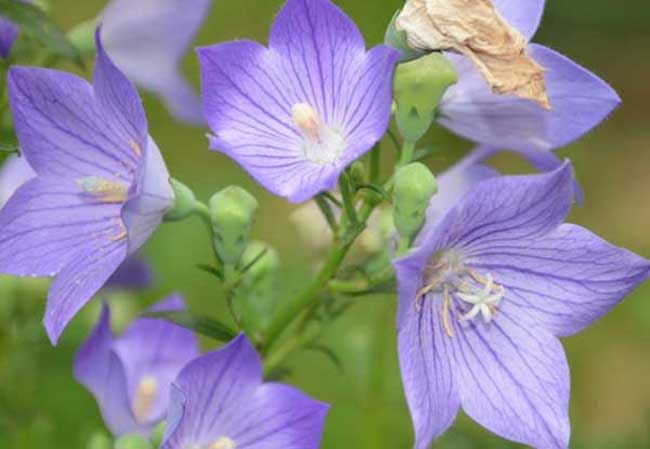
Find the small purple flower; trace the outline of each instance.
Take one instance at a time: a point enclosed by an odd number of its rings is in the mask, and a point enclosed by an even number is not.
[[[197,340],[191,331],[159,319],[141,318],[134,322],[117,340],[111,332],[109,308],[105,305],[101,317],[94,331],[81,348],[76,358],[74,372],[76,379],[92,393],[97,401],[106,424],[115,436],[137,433],[147,436],[156,425],[166,417],[171,384],[183,367],[199,355]],[[153,311],[184,310],[183,300],[178,296],[172,296],[149,309]]]
[[[153,92],[162,98],[170,112],[181,121],[194,124],[204,124],[199,99],[193,88],[181,72],[179,67],[183,57],[208,13],[211,4],[210,0],[112,0],[100,15],[99,20],[102,25],[101,35],[106,50],[114,62],[126,76],[138,85]]]
[[[263,371],[261,359],[243,333],[222,349],[205,355],[188,364],[182,371],[172,386],[168,423],[161,449],[234,449],[238,448],[257,449],[317,449],[321,439],[324,421],[329,405],[314,400],[289,385],[262,382]]]
[[[416,433],[415,449],[424,449],[453,423],[460,407],[474,420],[502,437],[540,449],[567,449],[569,440],[569,370],[563,349],[557,337],[566,337],[581,331],[605,314],[649,276],[650,263],[629,251],[613,246],[581,227],[563,223],[573,200],[572,166],[566,163],[556,171],[540,175],[498,177],[481,182],[441,218],[413,252],[395,262],[400,300],[398,322],[399,352],[402,377]]]
[[[211,137],[211,148],[221,151],[234,159],[268,190],[295,202],[305,201],[321,191],[332,189],[344,168],[369,150],[385,133],[390,119],[392,74],[400,53],[385,46],[378,46],[367,52],[363,38],[355,24],[330,0],[288,0],[273,24],[268,48],[251,41],[237,41],[198,49],[201,66],[204,116],[215,135]]]
[[[98,58],[93,85],[73,75],[54,70],[22,67],[11,68],[9,75],[9,94],[16,130],[24,157],[38,175],[19,188],[0,212],[0,272],[21,276],[57,276],[50,288],[44,323],[51,341],[56,343],[62,331],[75,314],[105,283],[127,257],[137,251],[159,225],[165,212],[173,204],[173,193],[168,180],[169,176],[158,148],[147,133],[147,122],[139,97],[130,82],[117,70],[103,50],[98,39]]]
[[[533,102],[515,97],[493,94],[478,71],[466,57],[449,54],[450,58],[456,66],[459,82],[447,91],[439,107],[439,123],[467,139],[501,149],[535,152],[542,152],[565,146],[582,136],[603,121],[620,103],[620,98],[610,86],[593,74],[565,57],[548,48],[535,44],[529,44],[529,51],[532,58],[547,69],[545,79],[552,110],[545,110]],[[496,7],[506,20],[530,39],[535,33],[539,25],[545,4],[544,0],[519,1],[505,0],[495,0]]]

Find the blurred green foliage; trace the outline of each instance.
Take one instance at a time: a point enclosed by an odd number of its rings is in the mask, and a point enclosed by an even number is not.
[[[574,212],[572,219],[608,239],[650,258],[650,206],[650,177],[646,174],[650,166],[649,89],[650,8],[646,0],[549,0],[544,22],[536,41],[552,46],[595,71],[619,90],[625,105],[599,129],[561,153],[572,158],[587,196],[585,205]],[[59,348],[51,348],[40,325],[47,283],[4,278],[0,280],[0,449],[84,448],[103,440],[102,420],[92,398],[72,377],[72,360],[80,342],[86,337],[98,314],[98,300],[84,310],[66,332]],[[322,342],[340,357],[342,370],[320,352],[301,352],[290,359],[288,380],[312,395],[333,404],[326,431],[323,448],[385,449],[411,447],[412,431],[399,380],[394,328],[395,297],[377,295],[358,299],[346,315],[327,330]],[[650,285],[645,285],[595,327],[565,342],[573,373],[571,412],[575,449],[650,449]],[[177,125],[154,98],[144,95],[152,134],[160,145],[173,175],[190,185],[205,201],[215,190],[237,183],[255,193],[261,204],[254,235],[273,244],[283,259],[281,284],[287,294],[298,289],[310,275],[310,258],[297,243],[287,219],[291,206],[259,189],[244,173],[222,155],[208,152],[204,130]],[[117,309],[115,326],[122,328],[147,305],[176,290],[184,294],[192,310],[225,318],[220,292],[212,277],[195,267],[211,258],[208,236],[197,221],[166,224],[145,249],[158,275],[155,289],[142,295],[110,295],[111,304]],[[198,46],[241,37],[266,40],[267,30],[281,0],[218,0],[197,40]],[[385,27],[401,0],[341,0],[337,1],[360,25],[370,44],[381,42]],[[435,449],[513,449],[521,447],[493,437],[463,416]],[[60,0],[51,4],[56,22],[65,30],[97,14],[105,2]],[[437,150],[429,164],[436,173],[461,157],[469,145],[438,129],[427,137]],[[528,170],[525,163],[511,155],[502,155],[493,162],[505,172]],[[185,62],[187,72],[195,82],[198,78],[197,60],[190,51]],[[217,343],[205,341],[206,350]]]

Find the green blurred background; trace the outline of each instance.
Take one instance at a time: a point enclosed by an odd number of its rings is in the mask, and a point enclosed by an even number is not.
[[[620,93],[625,104],[605,124],[561,154],[572,157],[587,198],[584,206],[574,212],[571,218],[609,240],[650,258],[650,208],[647,203],[650,192],[650,117],[648,105],[650,101],[650,8],[646,0],[549,0],[543,24],[535,40],[561,51],[609,81]],[[0,449],[85,448],[93,434],[104,429],[93,398],[72,378],[71,367],[75,351],[92,326],[99,310],[96,304],[90,306],[69,326],[59,347],[51,348],[40,324],[47,284],[4,279],[0,281]],[[342,358],[343,371],[318,353],[300,353],[290,359],[290,381],[314,396],[333,404],[325,435],[324,448],[395,449],[411,447],[412,431],[401,388],[396,360],[394,327],[395,299],[392,295],[360,298],[355,306],[325,333],[324,341]],[[645,285],[603,320],[584,333],[565,342],[572,369],[572,397],[573,449],[650,449],[650,285]],[[298,244],[287,218],[292,206],[262,191],[237,166],[220,154],[208,152],[203,129],[185,127],[174,122],[155,98],[144,95],[152,134],[161,148],[173,175],[189,184],[204,200],[214,191],[235,182],[257,193],[261,205],[255,235],[273,244],[283,256],[283,285],[289,295],[312,273],[307,268],[312,257]],[[194,268],[197,263],[210,261],[211,253],[201,223],[190,221],[164,226],[144,249],[156,272],[156,288],[144,294],[109,298],[118,310],[118,326],[123,325],[147,305],[174,291],[183,292],[192,309],[219,316],[225,314],[212,278]],[[268,28],[281,0],[217,0],[196,41],[200,45],[243,37],[265,41]],[[341,0],[337,1],[360,26],[370,45],[381,42],[386,24],[402,0]],[[495,438],[464,417],[433,447],[443,449],[504,449],[521,447]],[[53,0],[52,12],[57,22],[66,28],[96,15],[106,2],[98,0]],[[443,148],[430,162],[437,172],[462,156],[470,146],[443,131],[432,132],[429,139]],[[513,155],[498,156],[493,163],[506,172],[529,170],[526,164]],[[197,81],[197,61],[190,51],[185,62],[187,73]],[[206,340],[205,349],[214,344]]]

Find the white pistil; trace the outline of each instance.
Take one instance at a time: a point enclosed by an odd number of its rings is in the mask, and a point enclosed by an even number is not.
[[[122,203],[126,201],[128,196],[128,188],[126,185],[99,177],[86,177],[78,180],[78,184],[84,191],[98,198],[101,202],[108,203]]]
[[[151,414],[158,392],[158,383],[154,377],[146,376],[141,379],[135,394],[133,409],[135,417],[139,423],[145,423],[151,419]]]
[[[207,449],[236,449],[237,446],[233,440],[227,437],[221,437],[207,447]]]
[[[294,124],[300,131],[304,139],[299,148],[305,157],[311,161],[322,165],[334,163],[343,151],[345,147],[345,138],[343,132],[336,127],[331,127],[322,121],[317,112],[312,106],[306,103],[297,103],[292,106],[292,119]]]
[[[457,292],[456,295],[463,301],[473,306],[461,319],[468,321],[473,320],[480,313],[485,323],[489,323],[492,319],[497,307],[505,295],[505,287],[495,285],[491,274],[487,274],[483,282],[484,288],[478,291],[476,290],[468,292]],[[483,279],[481,276],[473,275],[475,279]]]

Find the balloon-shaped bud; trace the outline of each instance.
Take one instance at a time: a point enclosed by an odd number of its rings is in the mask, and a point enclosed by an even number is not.
[[[446,57],[439,53],[431,53],[416,60],[399,65],[396,71],[394,81],[394,87],[396,106],[395,116],[398,127],[405,140],[415,142],[425,134],[433,122],[436,109],[445,92],[449,87],[457,82],[457,75],[454,67]]]
[[[213,195],[209,203],[209,210],[215,237],[214,242],[215,248],[224,263],[234,265],[238,263],[247,247],[250,231],[254,222],[258,203],[256,199],[248,192],[239,186],[230,186]]]
[[[278,293],[278,272],[280,265],[280,259],[275,249],[263,242],[253,241],[246,249],[242,257],[240,265],[248,268],[237,291],[238,302],[241,306],[242,316],[242,325],[247,334],[255,339],[259,331],[263,331],[268,325],[273,315]]]
[[[395,174],[393,195],[394,201],[393,217],[397,230],[402,237],[409,240],[413,238],[420,229],[424,223],[427,208],[431,198],[437,193],[437,183],[431,171],[424,165],[420,163],[412,163],[399,169]]]
[[[170,181],[174,194],[174,202],[173,206],[165,215],[164,219],[167,221],[176,221],[184,219],[196,211],[196,199],[192,190],[178,180],[172,178]]]

